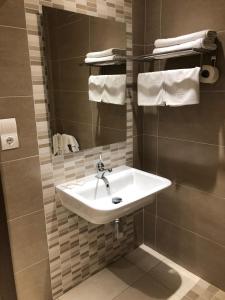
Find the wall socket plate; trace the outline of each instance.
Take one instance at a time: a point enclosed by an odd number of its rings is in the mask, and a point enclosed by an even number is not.
[[[19,143],[17,131],[16,119],[15,118],[12,118],[8,119],[0,119],[0,131],[1,149],[3,150],[7,150],[14,149],[19,147]]]

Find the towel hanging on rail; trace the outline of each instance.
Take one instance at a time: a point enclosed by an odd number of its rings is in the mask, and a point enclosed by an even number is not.
[[[146,73],[142,73],[138,75],[138,105],[143,106],[160,106],[164,105],[173,106],[178,106],[198,104],[199,103],[200,85],[199,81],[200,67],[188,69],[181,69]]]
[[[89,100],[92,101],[108,103],[120,105],[124,105],[125,104],[126,96],[126,75],[122,74],[119,74],[115,75],[103,75],[93,76],[93,75],[89,77]]]

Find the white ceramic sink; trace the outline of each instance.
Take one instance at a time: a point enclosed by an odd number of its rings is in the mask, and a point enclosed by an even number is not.
[[[62,202],[63,206],[92,223],[97,224],[105,224],[143,207],[149,204],[153,201],[151,195],[166,188],[171,185],[171,181],[165,178],[132,168],[125,166],[113,169],[113,172],[106,176],[110,184],[110,194],[106,189],[105,183],[101,179],[99,180],[93,175],[80,179],[82,180],[73,181],[56,186],[56,191]],[[111,199],[115,197],[119,197],[122,198],[122,202],[118,204],[114,204]]]

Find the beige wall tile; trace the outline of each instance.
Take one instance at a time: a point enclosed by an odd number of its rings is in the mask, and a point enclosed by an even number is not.
[[[23,96],[32,95],[31,77],[30,70],[27,39],[27,34],[26,30],[7,27],[0,27],[0,72],[2,75],[0,78],[0,97],[9,96]]]
[[[9,222],[10,241],[11,245],[14,270],[16,272],[28,267],[33,264],[48,257],[48,252],[47,248],[46,235],[45,222],[43,209],[42,211],[31,214],[14,220]]]
[[[25,28],[26,24],[25,23],[24,4],[24,1],[22,0],[8,0],[6,1],[2,0],[0,4],[0,25],[12,26],[17,27],[21,27]]]
[[[37,157],[25,158],[27,159],[18,160],[7,163],[2,164],[3,185],[5,197],[5,202],[7,213],[8,220],[31,213],[38,210],[43,209],[43,200],[41,180],[40,171],[39,158]]]
[[[17,293],[18,300],[52,300],[50,281],[49,263],[48,259],[46,259],[34,265],[33,265],[26,269],[22,271],[17,273],[15,277]]]
[[[191,271],[222,289],[225,289],[224,281],[225,269],[225,260],[221,258],[223,258],[225,254],[224,247],[220,247],[220,246],[189,231],[183,229],[165,221],[165,220],[158,218],[157,223],[157,249],[161,252],[186,268]]]

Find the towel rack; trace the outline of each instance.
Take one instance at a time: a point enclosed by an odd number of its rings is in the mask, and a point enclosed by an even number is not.
[[[205,49],[198,49],[192,48],[194,49],[183,50],[179,50],[171,52],[162,53],[158,54],[149,54],[140,56],[134,59],[135,61],[142,62],[146,62],[156,60],[161,60],[171,58],[182,57],[186,56],[199,55],[204,56],[202,55],[207,54],[214,53],[215,56],[215,52],[213,49],[213,51]]]

